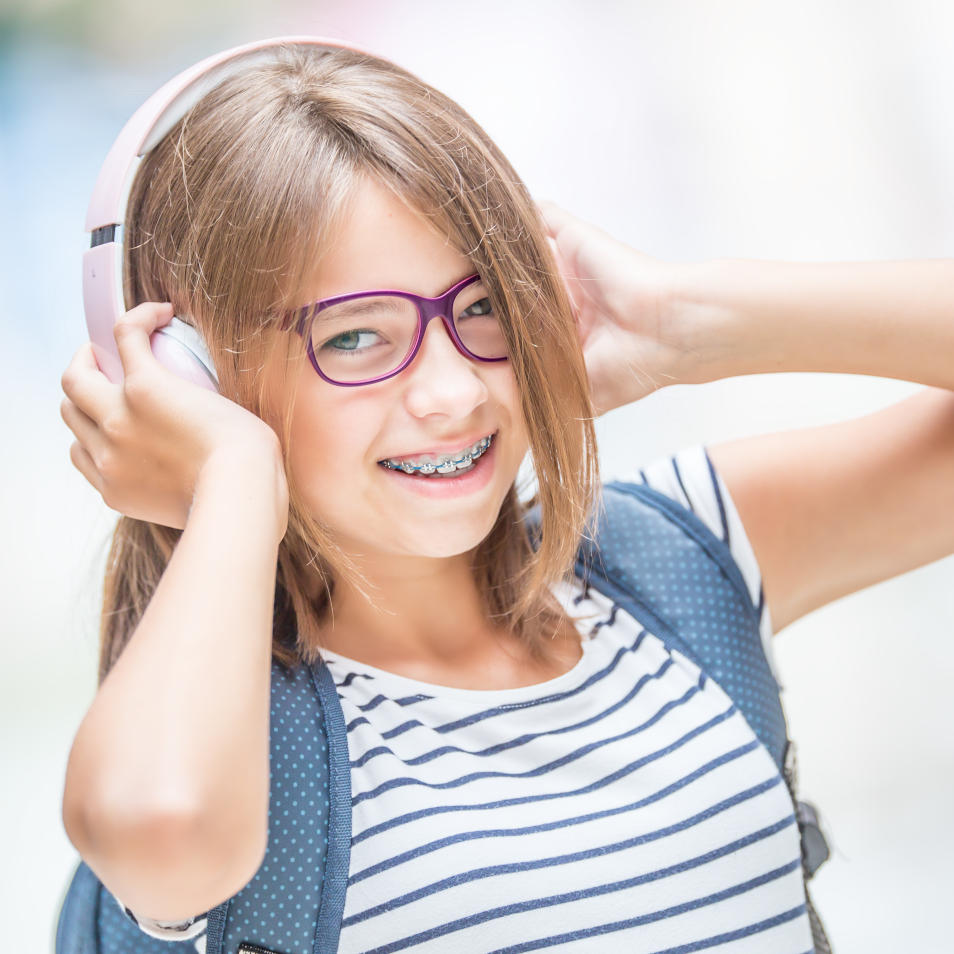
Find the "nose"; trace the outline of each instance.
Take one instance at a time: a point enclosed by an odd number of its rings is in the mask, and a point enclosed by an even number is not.
[[[487,399],[488,392],[477,363],[465,356],[458,350],[442,320],[437,318],[428,323],[419,351],[411,365],[404,373],[406,384],[404,399],[408,411],[417,418],[436,414],[449,417],[466,418]]]

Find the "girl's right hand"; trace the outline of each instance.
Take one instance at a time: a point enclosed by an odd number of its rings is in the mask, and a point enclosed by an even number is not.
[[[670,305],[674,266],[636,251],[551,202],[538,202],[574,310],[590,384],[594,408],[598,415],[640,398],[661,387],[685,381],[688,374],[684,331]]]
[[[596,413],[603,413],[631,402],[667,385],[709,382],[725,375],[729,323],[727,313],[703,299],[700,304],[685,301],[685,286],[697,266],[666,262],[635,250],[551,202],[539,202],[539,207],[563,278],[573,304]]]
[[[180,529],[184,529],[200,477],[214,460],[261,461],[262,466],[282,471],[281,453],[276,434],[261,419],[228,399],[178,378],[158,363],[151,351],[149,335],[172,318],[170,304],[142,303],[119,320],[114,331],[125,376],[120,384],[110,382],[98,368],[88,341],[77,352],[61,378],[65,397],[61,405],[61,416],[76,438],[69,451],[72,463],[102,496],[108,507],[134,518]]]

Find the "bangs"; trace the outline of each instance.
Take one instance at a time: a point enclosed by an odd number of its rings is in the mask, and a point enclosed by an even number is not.
[[[453,101],[397,66],[366,55],[291,47],[276,51],[274,61],[230,78],[201,99],[141,163],[128,204],[125,273],[127,307],[143,301],[171,301],[178,315],[189,316],[205,338],[219,374],[222,393],[267,420],[288,445],[288,407],[270,407],[262,370],[273,346],[292,359],[304,355],[305,341],[288,328],[288,315],[312,301],[316,273],[348,211],[360,180],[366,176],[387,187],[472,263],[500,316],[537,477],[541,517],[539,547],[531,549],[515,492],[508,499],[493,530],[474,555],[476,579],[490,618],[503,623],[540,653],[562,616],[548,587],[569,572],[594,498],[598,477],[594,429],[586,375],[571,308],[539,212],[519,176],[479,125]],[[297,654],[308,662],[317,659],[322,619],[331,611],[334,580],[350,573],[345,558],[292,490],[289,530],[280,552],[277,600],[295,620]],[[276,631],[275,656],[291,661]]]

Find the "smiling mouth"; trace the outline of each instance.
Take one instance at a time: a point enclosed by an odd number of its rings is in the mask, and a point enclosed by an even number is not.
[[[402,458],[390,458],[378,462],[380,466],[390,470],[399,470],[407,474],[438,478],[455,476],[472,469],[476,461],[491,447],[495,434],[491,434],[455,453],[435,456],[425,455],[420,457]]]

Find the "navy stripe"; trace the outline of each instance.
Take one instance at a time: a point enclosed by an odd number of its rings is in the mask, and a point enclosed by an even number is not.
[[[492,954],[507,954],[554,946],[587,937],[597,936],[660,921],[738,896],[784,876],[800,867],[801,859],[795,859],[787,864],[727,889],[671,907],[633,918],[530,941],[497,950]],[[403,938],[371,950],[365,954],[390,954],[442,933],[444,925],[418,935]],[[451,923],[457,925],[452,930],[461,930],[481,922],[480,914],[460,921]],[[753,933],[749,927],[741,930]]]
[[[458,746],[444,745],[409,759],[401,759],[388,746],[377,746],[370,749],[357,759],[351,762],[352,768],[359,768],[378,755],[389,754],[405,765],[418,765],[427,763],[446,754],[463,754],[478,757],[491,756],[520,746],[540,738],[559,735],[587,727],[609,716],[632,700],[648,681],[661,678],[674,664],[672,657],[668,657],[655,673],[644,674],[624,697],[601,712],[584,720],[560,728],[533,733],[528,733],[509,740],[492,745],[480,750],[471,750]]]
[[[631,647],[620,647],[610,662],[601,670],[594,673],[585,681],[573,689],[517,703],[512,703],[494,707],[442,725],[426,727],[437,733],[447,733],[520,708],[531,708],[541,705],[555,703],[585,691],[606,677],[612,674],[627,654],[636,653],[648,631],[642,629]],[[419,720],[410,720],[380,734],[383,739],[392,739],[414,728],[424,726]],[[348,726],[359,724],[357,720]]]
[[[641,468],[639,471],[639,475],[641,480],[643,484],[648,486],[649,484],[645,471]]]
[[[737,930],[687,944],[655,952],[653,954],[688,954],[754,935],[788,922],[806,913],[806,906],[803,904],[773,917]],[[815,954],[811,949],[803,954]]]
[[[652,716],[641,724],[615,735],[598,739],[542,765],[520,772],[494,771],[483,771],[473,772],[441,782],[431,782],[411,776],[395,777],[379,784],[376,788],[361,792],[352,798],[353,807],[398,788],[410,786],[421,787],[436,791],[456,788],[478,780],[492,778],[524,779],[540,777],[574,762],[603,747],[634,736],[653,726],[672,710],[684,704],[700,690],[694,685],[680,697],[666,703]]]
[[[694,513],[696,512],[682,478],[676,457],[672,457],[671,462],[676,478],[684,496],[685,496],[687,504],[690,510]]]
[[[494,951],[490,954],[514,954],[553,946],[582,938],[610,933],[655,922],[741,895],[787,875],[801,864],[797,860],[750,880],[711,895],[642,916],[565,934],[526,942]],[[804,904],[766,920],[723,935],[720,943],[758,933],[797,917],[806,910]],[[669,949],[670,954],[676,951],[693,951],[692,944]],[[714,946],[715,940],[706,946]],[[698,945],[707,942],[693,942]],[[384,947],[379,951],[384,954]]]
[[[500,918],[618,892],[661,880],[674,875],[678,875],[732,854],[788,828],[795,823],[795,815],[790,815],[773,824],[720,847],[670,866],[619,881],[491,908],[432,928],[396,942],[405,947],[424,942]],[[348,926],[358,919],[350,918],[344,921],[342,926]],[[377,906],[382,910],[388,910],[389,906],[385,904]],[[363,912],[360,919],[369,912]]]
[[[611,608],[610,615],[606,618],[598,621],[594,624],[589,633],[590,638],[598,632],[598,630],[605,626],[611,626],[615,624],[617,614],[621,607],[618,603],[613,603]]]
[[[335,685],[340,688],[350,686],[353,681],[357,678],[361,678],[369,680],[373,678],[370,674],[354,672],[349,672],[343,681]]]
[[[690,954],[694,951],[703,951],[707,948],[714,947],[757,934],[794,920],[801,915],[807,913],[804,903],[796,907],[754,924],[750,924],[735,931],[728,931],[724,934],[718,934],[714,937],[708,937],[701,941],[693,941],[688,944],[681,944],[677,947],[668,947],[663,951],[654,951],[653,954]],[[815,951],[805,951],[805,954],[815,954]]]
[[[423,898],[460,885],[487,878],[551,868],[579,861],[601,857],[660,840],[688,829],[708,820],[723,812],[752,799],[778,786],[782,779],[776,775],[759,784],[753,786],[719,802],[688,818],[651,832],[645,832],[619,842],[594,847],[557,856],[487,866],[460,872],[391,899],[381,909],[392,910]]]
[[[488,837],[507,837],[538,833],[572,826],[640,809],[660,801],[671,794],[684,788],[714,770],[751,752],[759,746],[758,739],[723,754],[668,785],[634,802],[621,806],[522,828],[481,830],[460,832],[418,847],[372,865],[356,873],[349,878],[349,885],[396,866],[452,844]]]
[[[432,806],[402,815],[370,827],[353,837],[352,844],[356,844],[362,840],[403,824],[409,823],[424,817],[430,817],[447,812],[489,810],[516,805],[582,795],[598,790],[634,772],[649,763],[670,754],[705,732],[735,715],[738,709],[732,704],[728,709],[690,731],[667,747],[637,760],[594,782],[580,788],[562,792],[554,792],[536,795],[518,796],[480,804],[467,804]]]
[[[393,699],[385,695],[379,694],[369,701],[356,707],[363,712],[371,711],[383,702],[389,701],[401,707],[405,707],[423,701],[428,701],[435,697],[424,694],[417,694],[405,697]]]
[[[718,505],[723,531],[723,539],[726,544],[730,546],[730,536],[725,507],[715,470],[707,450],[703,448],[704,453],[717,503]]]

